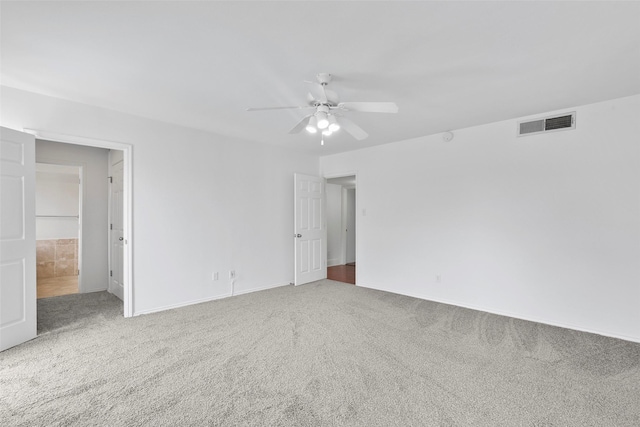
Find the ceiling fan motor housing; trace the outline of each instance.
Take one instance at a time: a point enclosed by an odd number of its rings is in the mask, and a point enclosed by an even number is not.
[[[318,83],[319,83],[324,86],[328,84],[332,79],[332,75],[328,73],[318,73],[316,76]]]

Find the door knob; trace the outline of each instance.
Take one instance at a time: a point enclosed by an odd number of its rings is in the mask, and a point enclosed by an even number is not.
[[[295,235],[294,236],[294,237],[299,238],[303,237],[302,236],[301,234],[297,234]]]
[[[125,239],[123,237],[119,237],[119,241],[123,241]]]

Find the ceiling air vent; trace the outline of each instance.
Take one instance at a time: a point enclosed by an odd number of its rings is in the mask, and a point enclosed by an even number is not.
[[[543,118],[531,121],[523,122],[518,122],[518,136],[522,136],[547,132],[562,130],[575,129],[575,112],[569,113],[557,116]]]

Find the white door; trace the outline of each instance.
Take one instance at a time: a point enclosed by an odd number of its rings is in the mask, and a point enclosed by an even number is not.
[[[0,351],[7,349],[36,337],[37,332],[36,315],[36,260],[35,237],[35,138],[31,135],[5,128],[0,128]]]
[[[346,263],[352,263],[356,262],[356,189],[347,189],[347,199],[346,234]]]
[[[295,275],[294,284],[299,285],[322,279],[327,278],[326,255],[326,230],[325,207],[325,186],[323,178],[299,174],[294,174],[295,202],[295,220],[294,229],[295,251]]]
[[[120,161],[113,165],[111,171],[112,179],[110,193],[110,216],[111,220],[110,227],[110,278],[109,291],[124,301],[123,266],[124,244],[123,221],[123,161]]]

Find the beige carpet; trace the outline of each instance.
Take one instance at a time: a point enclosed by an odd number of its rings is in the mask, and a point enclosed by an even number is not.
[[[124,320],[120,301],[106,293],[63,296],[38,301],[39,338],[0,354],[0,426],[380,426],[640,426],[640,344],[552,327],[324,280],[299,287],[290,286]]]

